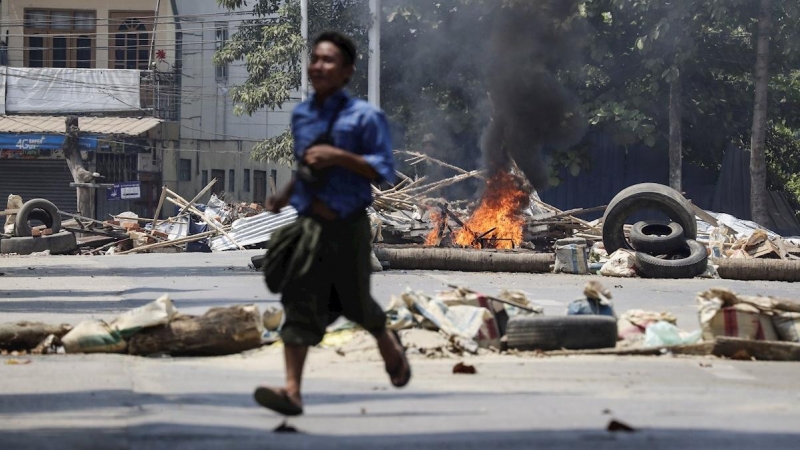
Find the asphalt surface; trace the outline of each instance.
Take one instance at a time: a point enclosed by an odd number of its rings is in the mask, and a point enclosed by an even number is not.
[[[378,358],[356,359],[319,349],[311,353],[304,390],[307,415],[287,422],[298,432],[276,433],[283,419],[254,405],[251,389],[260,382],[281,383],[283,366],[280,349],[265,348],[244,354],[215,358],[141,358],[118,355],[67,355],[3,357],[0,366],[0,449],[54,448],[167,449],[188,448],[610,448],[797,448],[800,395],[796,388],[797,364],[672,357],[528,357],[492,355],[465,358],[479,370],[476,375],[452,375],[452,365],[462,359],[434,359],[413,355],[414,378],[408,389],[391,390]],[[181,313],[201,313],[210,307],[247,303],[263,306],[278,304],[277,296],[267,293],[259,273],[246,268],[250,258],[259,252],[229,252],[220,254],[133,255],[108,257],[0,257],[0,312],[3,322],[23,320],[76,323],[89,318],[106,318],[169,293]],[[382,304],[406,288],[432,293],[452,282],[491,294],[505,288],[523,290],[550,315],[563,314],[569,300],[579,297],[588,276],[390,271],[374,276],[374,295]],[[695,293],[714,286],[726,286],[740,293],[797,297],[792,283],[697,280],[674,281],[598,279],[612,290],[617,312],[634,308],[671,311],[685,330],[697,329]],[[631,433],[605,431],[610,420],[620,420],[637,430]]]

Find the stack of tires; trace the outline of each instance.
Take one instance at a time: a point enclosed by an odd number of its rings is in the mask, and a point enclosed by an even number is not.
[[[644,277],[653,278],[692,278],[705,272],[708,264],[706,247],[694,240],[685,238],[683,227],[677,223],[673,222],[642,221],[635,223],[630,232],[630,239],[632,246],[636,249],[635,262],[637,272]]]
[[[690,203],[678,192],[667,186],[653,183],[643,183],[626,188],[613,198],[605,212],[603,226],[603,240],[606,251],[610,254],[619,249],[636,250],[635,264],[640,276],[652,278],[692,278],[705,272],[707,268],[707,252],[704,246],[696,241],[697,229],[695,215]],[[624,225],[633,214],[644,210],[653,210],[658,211],[669,217],[670,221],[642,221],[635,223],[630,232],[630,242],[625,238]]]
[[[57,255],[62,254],[71,254],[77,250],[77,245],[75,235],[68,231],[61,231],[61,217],[56,206],[48,200],[42,199],[33,199],[23,204],[17,213],[14,228],[14,237],[0,240],[0,254],[17,254],[24,255],[49,250],[51,254]],[[42,222],[48,229],[52,230],[52,234],[33,237],[31,220]]]

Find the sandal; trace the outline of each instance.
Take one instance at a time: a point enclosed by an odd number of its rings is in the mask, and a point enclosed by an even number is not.
[[[402,388],[408,384],[411,378],[411,368],[405,353],[405,349],[398,333],[396,330],[390,330],[394,336],[401,349],[401,362],[393,369],[387,369],[387,373],[389,374],[392,385],[398,388]],[[394,380],[402,375],[402,379],[398,382],[395,382]]]
[[[290,398],[286,390],[281,388],[275,388],[264,386],[258,386],[254,392],[254,398],[257,403],[264,407],[286,416],[295,416],[303,414],[303,408],[301,404],[299,405]]]

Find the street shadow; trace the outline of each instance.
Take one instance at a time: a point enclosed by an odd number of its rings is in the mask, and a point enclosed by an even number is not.
[[[194,266],[145,267],[128,266],[124,267],[78,267],[66,265],[37,266],[14,267],[3,268],[4,276],[9,283],[14,278],[36,278],[45,276],[66,277],[155,277],[159,278],[172,277],[191,277],[248,276],[262,276],[262,272],[247,268],[247,261],[243,261],[241,265],[200,267]]]
[[[370,449],[480,449],[615,450],[668,449],[743,450],[774,448],[796,448],[800,433],[743,432],[713,429],[648,429],[630,433],[614,433],[599,429],[489,431],[493,426],[487,423],[484,431],[428,432],[404,429],[400,422],[394,434],[370,434],[368,430],[359,430],[358,420],[354,418],[350,434],[343,430],[341,435],[314,435],[304,431],[302,426],[289,421],[289,425],[296,427],[296,432],[277,433],[272,431],[280,424],[280,419],[265,421],[263,429],[227,426],[197,425],[158,422],[118,428],[73,427],[61,429],[53,428],[39,428],[31,430],[0,430],[0,442],[8,449],[118,449],[178,450],[229,449]]]
[[[131,309],[142,306],[151,302],[161,295],[157,289],[155,295],[138,299],[104,300],[45,300],[51,295],[45,292],[41,296],[42,300],[23,301],[11,300],[4,300],[4,296],[0,292],[0,312],[10,313],[14,312],[45,313],[93,314],[112,313]],[[280,304],[279,299],[269,298],[265,294],[258,298],[221,298],[194,300],[173,300],[174,305],[179,311],[183,308],[197,308],[228,307],[236,305],[255,304]],[[91,297],[75,296],[79,298],[89,298]]]
[[[121,407],[152,406],[156,405],[238,407],[253,409],[253,412],[262,411],[255,403],[250,393],[197,393],[168,395],[143,393],[126,390],[96,390],[53,393],[0,394],[0,414],[12,415],[21,414],[52,413]],[[368,401],[377,401],[402,400],[406,401],[440,399],[444,401],[452,397],[464,398],[465,394],[456,392],[382,392],[360,393],[320,393],[316,392],[305,396],[306,407],[326,405],[343,405]],[[514,393],[502,394],[486,392],[470,392],[468,396],[478,398],[500,398],[515,395]],[[416,411],[403,411],[403,415],[436,415],[442,413],[429,413]]]
[[[121,290],[104,290],[59,289],[41,288],[34,289],[26,289],[22,290],[14,289],[2,289],[0,292],[0,302],[4,299],[35,298],[49,297],[58,298],[68,297],[85,298],[114,296],[125,297],[135,296],[137,294],[146,294],[151,293],[156,296],[173,293],[199,292],[199,289],[150,288],[144,287]]]

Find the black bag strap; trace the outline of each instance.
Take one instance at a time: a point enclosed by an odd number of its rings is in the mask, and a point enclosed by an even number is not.
[[[341,99],[336,108],[328,124],[328,127],[325,136],[328,141],[332,143],[333,142],[332,137],[332,133],[335,123],[340,115],[346,104],[348,99],[346,97]]]

